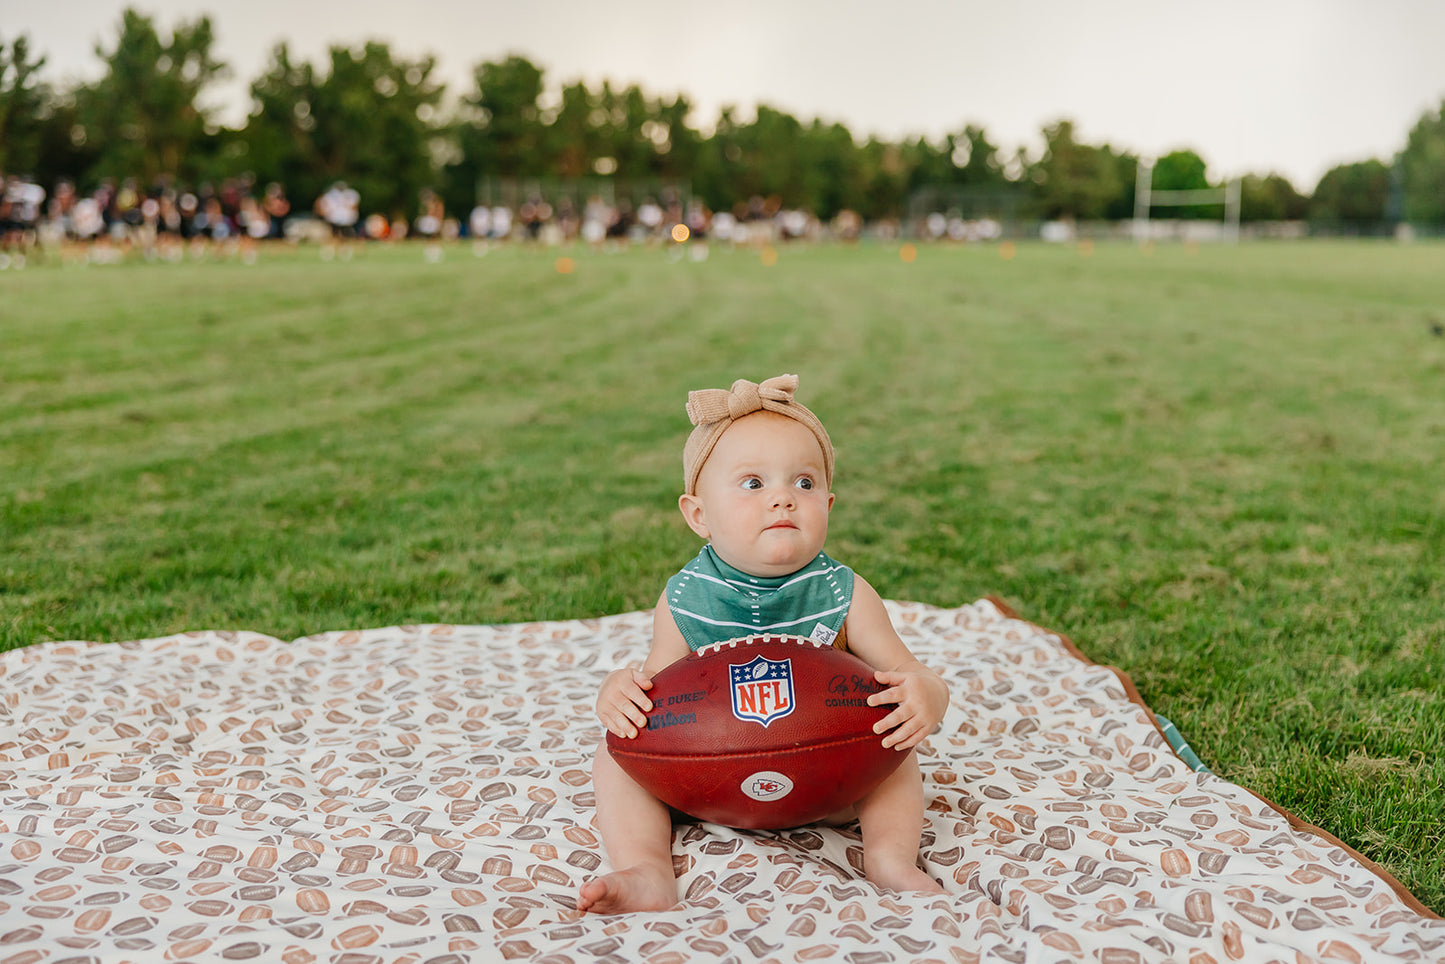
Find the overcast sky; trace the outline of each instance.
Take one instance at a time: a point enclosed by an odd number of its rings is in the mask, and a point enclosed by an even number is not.
[[[208,13],[218,36],[216,51],[234,73],[213,97],[225,123],[240,124],[248,108],[247,84],[266,69],[275,43],[287,40],[294,59],[322,63],[327,47],[383,39],[404,59],[434,54],[451,96],[470,92],[474,65],[517,52],[543,68],[549,89],[570,81],[637,83],[650,95],[686,94],[695,107],[691,125],[708,130],[722,105],[734,104],[746,118],[760,101],[808,120],[843,121],[857,137],[938,137],[978,123],[1001,148],[1038,147],[1043,124],[1071,118],[1081,139],[1151,156],[1191,147],[1207,161],[1211,178],[1278,170],[1307,193],[1330,166],[1397,153],[1420,115],[1445,101],[1445,3],[1440,0],[1213,0],[1205,3],[1123,0],[731,0],[704,4],[680,0],[510,0],[134,0],[166,36],[176,24]],[[0,0],[0,40],[24,33],[47,60],[45,75],[52,83],[95,78],[101,70],[96,44],[113,49],[125,0]]]

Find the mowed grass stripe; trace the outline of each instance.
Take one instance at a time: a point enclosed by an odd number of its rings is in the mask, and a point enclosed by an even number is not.
[[[130,354],[77,350],[70,361],[85,374],[70,380],[50,411],[30,406],[26,397],[6,399],[20,414],[6,421],[5,437],[82,433],[81,439],[94,444],[108,438],[118,453],[135,452],[141,457],[165,439],[151,439],[146,424],[168,424],[185,411],[215,412],[208,426],[216,440],[255,438],[276,432],[319,427],[339,419],[366,418],[392,407],[452,396],[505,375],[510,365],[495,365],[515,344],[555,342],[547,351],[564,356],[608,347],[601,328],[589,324],[578,329],[581,336],[556,343],[530,315],[525,325],[493,322],[473,304],[448,311],[432,310],[420,319],[395,291],[383,302],[367,296],[337,305],[326,292],[327,307],[312,327],[301,330],[287,312],[259,321],[260,313],[218,316],[196,328],[179,311],[164,332],[157,323],[139,340],[132,319],[90,332],[92,339],[127,342]],[[269,331],[275,343],[258,351],[250,343],[253,331]],[[471,373],[455,368],[458,358],[478,365]],[[224,354],[204,343],[226,339]],[[431,282],[444,292],[454,287],[443,280]],[[151,342],[138,348],[128,344],[132,339]],[[189,451],[194,440],[181,439],[181,446]],[[608,311],[605,300],[591,310]],[[205,329],[225,326],[223,335]],[[225,290],[212,294],[224,303]],[[517,374],[536,370],[525,364]]]

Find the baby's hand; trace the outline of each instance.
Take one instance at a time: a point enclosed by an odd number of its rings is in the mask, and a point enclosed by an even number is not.
[[[889,688],[868,697],[868,705],[896,704],[896,708],[874,726],[874,733],[887,733],[882,745],[902,751],[912,748],[925,739],[940,721],[947,707],[947,687],[938,676],[928,671],[875,671],[875,679]]]
[[[596,708],[599,719],[608,731],[620,737],[630,739],[637,735],[639,727],[645,727],[647,720],[646,713],[651,711],[653,705],[644,692],[652,687],[652,680],[636,667],[626,667],[614,671],[607,676],[600,689]]]

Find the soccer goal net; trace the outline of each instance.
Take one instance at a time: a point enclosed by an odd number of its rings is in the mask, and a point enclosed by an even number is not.
[[[1169,230],[1157,230],[1155,224],[1151,224],[1151,210],[1158,208],[1179,208],[1203,205],[1223,205],[1224,214],[1222,222],[1195,222],[1212,226],[1211,235],[1217,231],[1218,239],[1230,244],[1239,240],[1241,182],[1239,178],[1228,180],[1222,187],[1187,190],[1153,190],[1154,163],[1152,159],[1141,158],[1137,171],[1133,233],[1135,240],[1142,243],[1164,237],[1186,236],[1173,228],[1175,222],[1165,222],[1171,226]],[[1192,232],[1196,238],[1205,232]]]

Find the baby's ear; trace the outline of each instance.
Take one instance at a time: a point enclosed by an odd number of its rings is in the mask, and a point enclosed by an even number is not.
[[[710,532],[705,521],[705,510],[701,499],[697,495],[685,494],[679,497],[679,508],[689,528],[703,539],[710,539]]]

